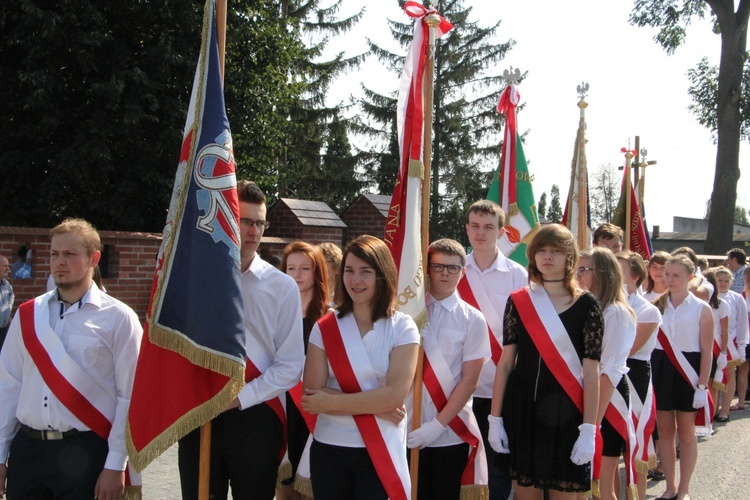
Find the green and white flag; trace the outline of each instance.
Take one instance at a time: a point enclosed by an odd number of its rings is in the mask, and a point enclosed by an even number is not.
[[[501,206],[506,214],[505,230],[497,242],[498,247],[505,256],[522,265],[527,267],[526,246],[540,226],[532,185],[532,177],[529,172],[520,137],[517,130],[516,109],[520,96],[515,85],[509,84],[501,95],[498,107],[499,112],[506,115],[505,131],[500,164],[486,198]]]

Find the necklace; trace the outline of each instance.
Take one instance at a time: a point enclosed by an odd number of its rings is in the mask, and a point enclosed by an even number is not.
[[[543,279],[541,280],[545,283],[561,283],[565,280],[563,279],[559,279],[551,280]]]

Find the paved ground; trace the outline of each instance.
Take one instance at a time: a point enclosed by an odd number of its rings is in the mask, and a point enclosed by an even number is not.
[[[714,425],[716,432],[713,437],[700,440],[698,463],[691,482],[691,500],[737,499],[749,498],[750,476],[750,409],[730,412],[731,420],[727,423]],[[177,449],[175,445],[152,463],[144,472],[143,498],[147,500],[174,500],[180,498],[179,478],[177,468]],[[647,499],[655,499],[665,491],[664,482],[650,481],[647,493]]]

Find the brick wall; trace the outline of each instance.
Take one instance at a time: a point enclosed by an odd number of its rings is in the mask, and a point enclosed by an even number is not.
[[[144,320],[149,298],[156,255],[161,241],[161,234],[132,232],[108,231],[99,231],[107,258],[107,269],[101,269],[106,277],[102,280],[109,294],[127,304]],[[50,273],[49,263],[50,247],[49,228],[0,227],[0,252],[13,263],[17,258],[16,254],[20,246],[25,245],[34,252],[31,260],[32,270],[32,280],[11,280],[16,297],[14,307],[21,303],[45,292],[47,280]]]
[[[340,215],[341,219],[348,225],[347,238],[347,242],[358,236],[366,234],[374,236],[382,239],[384,236],[386,222],[386,218],[365,196],[361,196]]]

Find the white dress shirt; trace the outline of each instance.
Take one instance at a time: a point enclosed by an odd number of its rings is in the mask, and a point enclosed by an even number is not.
[[[602,376],[606,375],[610,380],[613,386],[617,387],[623,375],[629,371],[626,364],[629,353],[635,339],[635,320],[631,312],[621,304],[614,303],[607,306],[603,311],[604,329],[600,367],[600,372]]]
[[[643,296],[636,292],[628,295],[628,303],[634,311],[636,315],[636,325],[643,323],[656,323],[657,327],[649,338],[639,350],[629,357],[638,360],[649,361],[657,340],[658,326],[662,323],[662,318],[658,308],[645,299]]]
[[[395,348],[403,345],[419,343],[419,333],[416,325],[410,316],[397,311],[389,318],[381,318],[374,323],[373,329],[365,334],[361,339],[370,362],[374,374],[380,387],[386,387],[387,375],[390,364],[390,355]],[[318,415],[314,433],[315,440],[330,445],[359,448],[365,447],[361,434],[353,418],[349,415],[337,415],[322,413]],[[313,327],[309,339],[309,343],[325,351],[321,332],[317,322]],[[325,387],[341,392],[341,388],[328,358],[328,380]],[[405,443],[406,423],[403,419],[398,426]],[[341,331],[343,336],[352,331]],[[351,318],[351,313],[343,319]],[[351,322],[355,329],[357,323]],[[354,335],[361,335],[358,330]]]
[[[674,347],[682,352],[700,352],[701,348],[700,343],[700,324],[701,312],[707,304],[690,293],[676,309],[668,299],[663,316],[663,324],[668,328],[665,332],[670,338]]]
[[[491,354],[485,319],[479,311],[459,298],[458,292],[438,302],[428,294],[428,322],[422,333],[426,337],[430,336],[436,339],[442,353],[449,367],[452,376],[456,383],[460,382],[464,362],[489,358]],[[439,447],[460,444],[464,442],[448,425],[445,431],[428,446]],[[438,412],[427,391],[423,389],[421,421],[427,422],[437,417]],[[411,431],[411,420],[408,427]],[[451,394],[445,394],[449,399]]]
[[[730,340],[736,339],[737,345],[747,345],[750,334],[748,320],[748,312],[744,297],[740,294],[730,290],[725,293],[720,293],[720,297],[727,302],[730,308],[729,321],[729,336]]]
[[[715,308],[711,307],[713,315],[714,321],[714,336],[716,340],[720,347],[722,346],[721,342],[721,337],[722,333],[720,320],[724,318],[729,318],[730,314],[730,307],[728,303],[723,299],[719,297],[719,307]],[[728,319],[728,323],[732,322]]]
[[[508,298],[511,293],[524,287],[528,284],[528,276],[526,270],[519,264],[505,257],[500,251],[490,267],[482,271],[477,266],[473,253],[467,257],[466,266],[466,273],[476,275],[493,304],[499,318],[504,318],[505,309]],[[491,399],[493,390],[496,367],[492,359],[488,358],[485,362],[481,372],[477,389],[474,393],[475,397]],[[500,345],[503,345],[502,331],[493,331]]]
[[[124,471],[127,460],[125,444],[125,427],[130,401],[133,381],[142,334],[142,329],[138,317],[130,307],[102,292],[93,284],[82,299],[65,310],[58,298],[56,289],[49,293],[49,324],[62,342],[68,355],[88,374],[114,390],[118,398],[114,414],[105,416],[113,423],[108,441],[109,449],[104,468]],[[21,334],[20,317],[16,314],[11,324],[5,344],[0,354],[0,463],[6,463],[11,442],[17,431],[19,422],[37,430],[90,430],[61,403],[46,384],[25,347]]]
[[[248,357],[256,363],[262,374],[245,385],[238,395],[241,410],[257,405],[281,395],[293,387],[300,381],[304,360],[304,346],[301,305],[299,289],[294,279],[280,271],[256,255],[248,269],[243,273],[241,281],[241,291],[243,298],[244,327],[248,338]],[[253,345],[256,352],[249,352]]]

